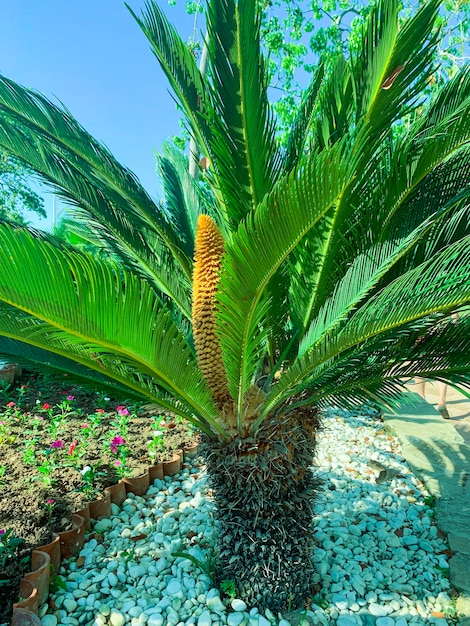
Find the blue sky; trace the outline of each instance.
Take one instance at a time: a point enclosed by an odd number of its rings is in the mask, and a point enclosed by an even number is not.
[[[155,172],[154,150],[160,151],[162,142],[179,132],[179,116],[167,87],[167,82],[143,34],[121,0],[15,0],[3,3],[0,25],[0,70],[2,74],[25,86],[34,88],[53,100],[60,100],[89,132],[106,145],[119,161],[134,171],[151,195],[159,196],[159,184]],[[192,35],[194,18],[185,14],[184,0],[178,0],[177,7],[169,7],[164,0],[160,3],[185,40]],[[144,0],[127,0],[137,15],[144,6]],[[34,220],[35,225],[45,228],[50,227],[51,220]],[[52,197],[45,196],[48,213],[52,216]]]

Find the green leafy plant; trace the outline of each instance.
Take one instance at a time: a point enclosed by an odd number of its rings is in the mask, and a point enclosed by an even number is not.
[[[132,561],[134,559],[135,551],[134,549],[127,549],[129,550],[124,550],[119,552],[118,554],[119,558],[125,561],[126,562]]]
[[[8,420],[0,420],[0,445],[5,444],[9,445],[10,444],[14,443],[15,439],[15,437],[10,434],[9,431],[9,427],[8,429],[9,424]]]
[[[66,588],[66,581],[59,575],[51,575],[51,577],[49,585],[49,589],[51,594],[55,594],[60,589],[65,590]],[[51,567],[51,572],[52,570],[52,565]]]
[[[234,580],[225,580],[220,582],[220,587],[224,594],[226,594],[229,598],[231,600],[235,599],[237,596],[236,585]]]
[[[89,499],[93,499],[99,495],[99,490],[96,488],[95,483],[96,479],[100,476],[100,472],[98,471],[96,466],[85,465],[79,472],[82,478],[82,485],[80,491],[86,495]]]
[[[4,567],[9,559],[15,556],[20,545],[24,544],[24,538],[16,537],[12,528],[8,529],[0,529],[0,568]]]
[[[432,509],[435,507],[436,503],[436,497],[432,495],[427,495],[429,496],[425,496],[423,500],[424,504]]]
[[[197,566],[198,568],[213,580],[215,579],[215,569],[214,556],[213,549],[211,549],[204,561],[191,554],[187,552],[173,552],[172,555],[173,557],[187,559]]]
[[[3,224],[0,232],[0,349],[62,370],[89,383],[155,403],[201,430],[219,531],[215,554],[215,580],[236,580],[239,596],[249,603],[278,612],[304,603],[312,579],[312,521],[317,483],[310,469],[319,422],[318,409],[331,403],[349,408],[370,400],[390,406],[402,401],[403,380],[418,375],[470,387],[470,219],[470,68],[464,66],[430,102],[426,90],[435,70],[434,59],[440,37],[434,29],[441,3],[431,0],[399,25],[399,0],[381,0],[371,7],[355,46],[316,67],[284,146],[278,145],[274,113],[268,99],[269,68],[260,51],[261,14],[252,0],[211,0],[207,12],[207,73],[201,73],[191,52],[156,3],[150,0],[140,16],[133,14],[163,69],[186,120],[199,169],[190,176],[188,159],[169,145],[157,161],[166,200],[154,202],[134,176],[80,126],[68,111],[0,75],[0,146],[29,165],[73,206],[73,217],[100,255],[76,250],[54,237]],[[461,313],[458,324],[447,323],[453,310]]]
[[[152,431],[152,438],[147,441],[148,453],[151,460],[153,460],[157,457],[159,452],[161,452],[164,448],[164,431],[156,429],[157,430]]]
[[[59,439],[51,443],[51,447],[41,451],[38,456],[31,457],[31,462],[35,464],[38,475],[32,477],[32,480],[39,480],[44,485],[48,487],[53,485],[57,479],[57,471],[60,467],[61,463],[58,457],[58,450],[62,448],[64,444],[62,440]],[[26,454],[25,452],[24,459]]]

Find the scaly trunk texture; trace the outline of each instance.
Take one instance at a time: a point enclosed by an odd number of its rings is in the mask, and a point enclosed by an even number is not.
[[[304,606],[312,586],[313,564],[311,559],[314,543],[312,528],[314,503],[319,484],[311,468],[315,450],[315,434],[320,429],[316,409],[301,409],[280,420],[272,419],[263,424],[256,437],[236,438],[228,444],[210,442],[204,450],[215,503],[215,514],[218,524],[218,542],[216,548],[216,571],[218,582],[234,581],[238,596],[249,605],[256,605],[262,610],[268,609],[283,612]]]
[[[224,247],[224,241],[223,237],[214,221],[208,215],[200,215],[198,219],[195,243],[195,258],[193,274],[193,296],[192,311],[194,339],[198,363],[202,373],[219,407],[230,401],[227,378],[222,358],[220,343],[215,331],[215,307],[214,298],[219,280],[219,273]]]

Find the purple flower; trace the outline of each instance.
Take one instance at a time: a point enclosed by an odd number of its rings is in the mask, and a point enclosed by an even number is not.
[[[121,436],[115,436],[111,441],[110,445],[110,449],[111,453],[116,454],[117,454],[118,450],[118,446],[124,445],[126,444],[126,440]]]
[[[67,395],[66,399],[69,401],[73,401],[74,400],[74,396],[72,395]]]
[[[5,530],[4,529],[0,529],[0,535],[1,535],[5,534]]]
[[[59,439],[58,439],[54,441],[53,441],[50,446],[51,448],[55,448],[59,449],[63,447],[64,445],[64,444],[63,440]]]
[[[112,439],[111,444],[115,446],[124,445],[126,444],[126,441],[123,437],[119,435],[120,436],[116,436]]]

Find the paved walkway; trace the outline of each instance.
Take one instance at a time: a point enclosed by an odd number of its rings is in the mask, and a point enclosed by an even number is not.
[[[429,403],[413,392],[416,387],[412,384],[407,385],[409,390],[396,413],[385,414],[384,419],[401,440],[404,455],[412,469],[423,481],[431,494],[436,497],[436,520],[440,529],[447,534],[450,547],[453,553],[449,563],[451,583],[460,590],[462,594],[456,606],[463,617],[461,625],[470,626],[470,400],[456,390],[448,389],[447,405],[451,419],[444,420],[433,405],[437,406],[438,390],[436,383],[426,383],[426,397]]]

